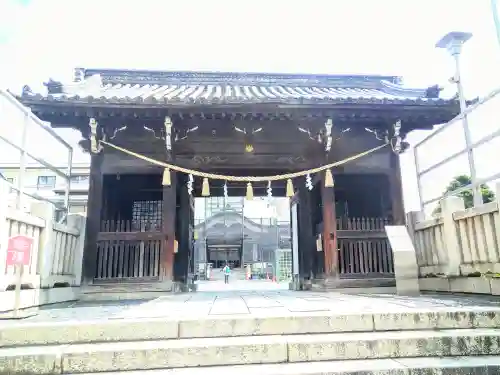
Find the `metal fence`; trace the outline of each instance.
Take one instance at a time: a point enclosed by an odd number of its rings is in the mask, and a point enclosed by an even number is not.
[[[46,201],[54,204],[61,215],[64,219],[68,212],[73,151],[73,147],[63,139],[52,129],[48,123],[42,121],[32,113],[30,109],[24,106],[19,101],[7,91],[0,88],[0,140],[12,149],[19,152],[19,170],[16,184],[10,183],[12,191],[16,192],[15,203],[16,209],[22,209],[22,202],[23,196],[27,196],[33,199]],[[63,204],[44,197],[34,193],[26,192],[26,170],[30,159],[34,161],[36,164],[53,172],[65,181],[65,196]],[[54,145],[44,144],[47,135],[65,148],[67,152],[67,156],[65,166],[63,169],[56,167],[43,158],[36,154],[33,150],[38,146],[45,147],[50,153]],[[3,147],[5,153],[6,147]]]
[[[457,195],[470,190],[474,197],[474,207],[482,203],[482,195],[481,188],[484,184],[493,186],[493,182],[500,178],[500,165],[498,161],[500,157],[500,89],[497,89],[465,110],[459,115],[416,144],[413,149],[421,211],[429,213],[434,211],[439,201],[449,195]],[[451,181],[458,176],[468,176],[472,182],[449,193],[445,190]]]

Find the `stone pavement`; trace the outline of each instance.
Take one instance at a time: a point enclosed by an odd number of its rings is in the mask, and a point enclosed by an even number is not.
[[[281,283],[273,282],[269,280],[258,280],[230,279],[229,284],[224,284],[223,279],[222,281],[216,280],[201,280],[196,282],[199,292],[221,292],[234,291],[232,292],[243,291],[247,292],[250,291],[278,291],[280,290],[285,291],[289,289],[289,283],[287,282]]]
[[[284,290],[236,291],[229,290],[212,292],[207,291],[187,294],[167,295],[147,301],[122,301],[87,303],[79,302],[47,306],[40,309],[37,315],[23,320],[28,322],[43,321],[55,321],[137,318],[201,318],[211,316],[287,316],[308,313],[326,313],[331,312],[336,314],[409,312],[457,310],[500,310],[500,298],[460,295],[424,295],[417,297],[405,297],[381,294],[359,295],[348,295],[339,293],[299,292]],[[0,326],[7,324],[16,324],[11,321],[0,321]]]

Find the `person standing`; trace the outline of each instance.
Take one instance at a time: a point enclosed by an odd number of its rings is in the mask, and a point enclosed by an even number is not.
[[[224,275],[224,280],[225,284],[228,284],[229,282],[229,278],[231,270],[228,264],[226,264],[222,271],[223,271]]]

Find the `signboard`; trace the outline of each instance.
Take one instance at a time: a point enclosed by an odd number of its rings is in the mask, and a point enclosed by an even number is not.
[[[7,251],[7,256],[6,265],[9,266],[17,266],[15,265],[29,266],[30,263],[33,244],[33,238],[21,235],[17,235],[9,238],[8,242]]]
[[[29,266],[31,261],[33,242],[33,238],[22,235],[16,235],[8,238],[7,252],[6,265],[15,267],[16,280],[14,300],[14,307],[12,314],[5,316],[9,319],[21,319],[33,315],[33,313],[25,312],[21,311],[20,308],[22,279],[23,279],[24,266]]]

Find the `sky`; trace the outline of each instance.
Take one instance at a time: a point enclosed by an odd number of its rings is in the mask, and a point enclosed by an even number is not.
[[[446,86],[445,94],[454,93],[454,87],[447,81],[453,74],[453,61],[446,51],[435,48],[435,43],[448,31],[470,31],[475,36],[465,45],[462,58],[462,77],[467,98],[481,96],[500,86],[500,47],[496,39],[489,0],[313,0],[304,1],[274,0],[231,1],[227,0],[105,0],[88,0],[84,2],[71,0],[0,0],[0,86],[19,91],[24,83],[37,90],[48,78],[71,80],[73,67],[178,70],[203,70],[267,72],[401,75],[408,87],[426,87],[437,83]],[[418,193],[416,189],[415,172],[411,154],[402,157],[406,210],[418,209]],[[427,163],[442,158],[460,143],[460,130],[448,131],[444,141],[435,141],[421,152]],[[439,184],[432,175],[425,184],[430,191],[427,195],[439,194],[447,184],[441,170]],[[44,145],[44,157],[51,159],[65,150],[54,152],[55,147]],[[429,133],[411,133],[409,141],[414,143]],[[41,134],[36,134],[29,141],[40,149]],[[73,143],[79,136],[66,131],[63,135]],[[444,168],[449,172],[459,170],[465,161],[458,159],[456,168]],[[76,155],[85,161],[86,156]],[[483,169],[491,170],[487,164]]]

